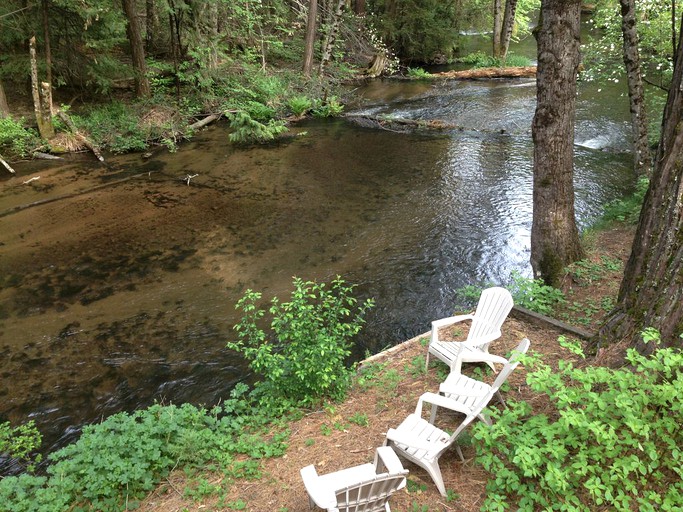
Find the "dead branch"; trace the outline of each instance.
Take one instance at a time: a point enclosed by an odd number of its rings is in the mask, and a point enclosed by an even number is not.
[[[0,162],[10,173],[15,174],[16,174],[14,170],[4,159],[0,154]]]
[[[87,138],[80,133],[75,125],[69,116],[61,110],[57,112],[58,117],[64,122],[72,133],[87,147],[91,150],[96,157],[100,162],[104,162],[104,158],[101,153],[99,149]]]

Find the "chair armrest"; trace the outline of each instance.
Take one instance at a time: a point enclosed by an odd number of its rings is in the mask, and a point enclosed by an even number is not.
[[[442,395],[439,395],[431,392],[427,392],[419,397],[415,414],[421,417],[422,407],[424,402],[430,403],[439,407],[443,407],[463,414],[467,414],[471,413],[471,409],[457,402]]]
[[[334,490],[324,486],[321,483],[314,465],[310,465],[301,469],[300,472],[305,488],[311,499],[317,506],[323,509],[336,509],[337,503],[336,495]]]
[[[472,314],[468,314],[464,315],[460,315],[439,319],[431,322],[432,328],[439,328],[454,324],[462,321],[469,320],[473,319],[474,315]]]
[[[392,428],[387,431],[386,439],[395,443],[409,446],[412,448],[424,450],[428,452],[436,449],[435,445],[432,442],[416,438],[414,435],[396,430]]]
[[[383,446],[376,449],[376,461],[375,465],[377,473],[388,473],[393,474],[402,472],[404,469],[398,457],[392,448],[387,446]]]

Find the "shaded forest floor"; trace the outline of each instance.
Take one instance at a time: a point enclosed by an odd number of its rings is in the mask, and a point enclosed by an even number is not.
[[[438,361],[431,363],[428,373],[424,371],[427,334],[417,337],[372,358],[361,367],[361,376],[345,402],[310,412],[292,424],[288,450],[284,456],[263,460],[262,477],[257,480],[229,480],[220,474],[175,472],[144,500],[139,510],[146,512],[229,510],[300,512],[309,510],[308,499],[299,474],[301,467],[314,463],[319,475],[372,461],[375,449],[383,444],[386,431],[398,425],[415,407],[418,398],[424,391],[437,391],[439,383],[445,378],[447,367]],[[633,228],[620,226],[611,228],[589,236],[585,242],[589,253],[585,264],[567,276],[564,287],[567,303],[555,314],[558,318],[588,330],[594,329],[616,297],[633,236]],[[441,466],[446,487],[449,491],[448,498],[441,497],[425,470],[408,462],[403,463],[410,472],[407,487],[395,494],[390,501],[393,512],[416,511],[478,511],[484,499],[488,475],[474,460],[474,446],[466,445],[462,447],[467,462],[462,463],[453,449],[441,458]],[[492,345],[492,352],[503,354],[515,347],[522,337],[531,339],[531,349],[541,354],[545,362],[554,366],[560,359],[573,360],[577,366],[606,364],[612,359],[620,360],[620,347],[599,351],[597,355],[580,361],[570,352],[558,344],[558,337],[567,333],[547,324],[512,314],[504,324],[502,338]],[[525,368],[521,367],[510,377],[507,397],[528,401],[539,412],[543,412],[543,402],[525,385]],[[455,425],[454,418],[439,417],[446,427]],[[466,330],[451,333],[461,340]],[[470,372],[478,365],[466,365],[466,371]]]

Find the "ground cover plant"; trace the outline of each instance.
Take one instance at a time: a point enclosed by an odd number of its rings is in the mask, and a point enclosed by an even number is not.
[[[683,431],[679,428],[683,418],[683,399],[679,391],[683,383],[683,353],[679,348],[654,349],[652,355],[645,356],[629,348],[626,355],[627,366],[614,369],[602,366],[575,367],[571,362],[561,361],[557,372],[539,359],[527,358],[525,362],[530,370],[526,379],[533,391],[548,398],[551,405],[539,413],[527,401],[508,401],[509,410],[493,413],[495,420],[492,427],[477,425],[474,430],[478,460],[492,476],[487,483],[487,491],[483,506],[484,510],[504,510],[517,507],[521,510],[595,510],[603,506],[613,510],[679,510],[683,499]],[[653,344],[658,343],[658,332],[646,331],[643,338]]]

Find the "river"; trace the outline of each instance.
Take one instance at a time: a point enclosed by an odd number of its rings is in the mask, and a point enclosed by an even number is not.
[[[487,281],[505,284],[514,270],[530,276],[529,255],[532,202],[531,122],[535,104],[535,83],[529,80],[409,82],[377,80],[355,90],[359,103],[348,112],[451,122],[462,129],[409,134],[358,127],[344,119],[310,120],[291,126],[296,137],[269,146],[237,148],[228,143],[227,125],[218,122],[172,153],[160,150],[147,160],[138,155],[108,156],[106,166],[95,162],[91,155],[77,155],[61,163],[35,162],[17,165],[17,177],[2,176],[0,183],[0,341],[1,362],[0,419],[17,423],[34,419],[43,433],[48,451],[75,439],[82,425],[121,411],[144,407],[156,401],[214,405],[239,381],[250,378],[243,361],[225,348],[225,341],[234,337],[235,304],[248,287],[286,300],[293,276],[326,282],[338,275],[357,286],[358,297],[372,297],[377,301],[354,351],[356,360],[428,330],[431,320],[452,312],[458,287]],[[590,223],[608,202],[632,190],[627,101],[619,87],[608,88],[582,84],[578,100],[575,169],[577,218],[582,227]]]

